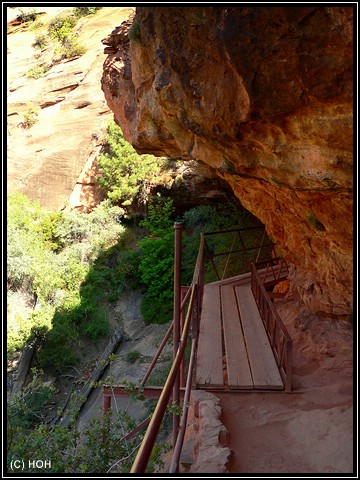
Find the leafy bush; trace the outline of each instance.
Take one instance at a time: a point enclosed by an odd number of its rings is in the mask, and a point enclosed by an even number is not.
[[[164,160],[163,158],[157,158],[151,155],[139,155],[131,145],[126,141],[120,128],[114,121],[111,121],[107,129],[106,143],[108,152],[99,156],[100,175],[97,179],[98,184],[107,192],[108,198],[114,203],[119,203],[125,206],[131,204],[140,192],[147,184],[156,182],[160,174]]]
[[[129,363],[135,363],[141,356],[140,352],[135,350],[136,351],[129,351],[126,355],[126,361]]]
[[[46,212],[39,205],[19,193],[8,197],[8,286],[12,292],[25,291],[36,300],[37,310],[33,311],[30,305],[22,310],[16,309],[9,294],[8,312],[10,320],[8,327],[8,349],[10,353],[19,348],[34,334],[48,331],[47,340],[43,349],[48,351],[43,358],[43,362],[55,360],[58,369],[62,363],[74,361],[73,348],[81,333],[94,340],[108,332],[108,321],[106,313],[101,303],[112,289],[118,288],[125,278],[123,272],[113,272],[110,267],[110,253],[106,252],[116,245],[125,228],[119,223],[123,213],[121,208],[111,205],[109,201],[100,204],[89,214],[82,214],[75,212]]]
[[[76,39],[72,38],[67,38],[63,43],[58,51],[58,59],[68,59],[76,57],[83,55],[87,51],[86,47],[80,44]]]
[[[131,431],[135,426],[132,418],[125,411],[121,411],[116,414],[115,420],[111,414],[96,417],[89,422],[81,432],[73,426],[69,428],[56,425],[52,426],[41,423],[30,430],[24,427],[11,424],[8,429],[8,451],[7,464],[9,473],[13,473],[11,466],[11,461],[20,458],[24,460],[24,473],[39,473],[29,460],[37,459],[51,459],[51,465],[46,471],[51,475],[56,474],[100,474],[129,473],[137,452],[137,448],[141,439],[141,434],[137,434],[130,440],[123,441],[124,432]],[[161,456],[169,449],[167,443],[162,440],[153,453],[147,469],[147,473],[154,472],[158,466],[162,466]]]
[[[75,16],[79,18],[81,17],[95,14],[96,12],[102,8],[103,7],[74,7],[73,12]]]
[[[173,206],[173,201],[170,199],[165,199],[161,197],[155,197],[152,203],[150,203],[148,207],[148,211],[146,219],[141,222],[140,225],[148,229],[150,234],[153,236],[160,236],[172,229],[173,229],[174,220],[172,219],[175,209]]]
[[[135,21],[136,22],[133,22],[129,30],[128,35],[129,39],[133,42],[139,44],[141,43],[140,30],[140,26],[139,22]]]
[[[72,36],[72,28],[76,25],[77,21],[76,16],[71,13],[66,12],[62,12],[56,16],[51,20],[49,24],[48,31],[51,37],[57,40],[62,43],[68,37]]]
[[[37,116],[40,110],[40,109],[37,105],[30,103],[28,106],[26,113],[24,114],[24,118],[22,123],[22,127],[26,129],[28,129],[32,127],[38,120]]]
[[[141,223],[149,230],[150,235],[139,242],[140,252],[139,271],[141,275],[141,280],[146,289],[142,306],[142,313],[146,323],[164,323],[172,319],[173,307],[173,281],[174,247],[173,209],[171,200],[159,200],[153,204],[149,205],[148,217]],[[182,241],[182,270],[181,281],[182,285],[190,285],[199,247],[199,231],[214,231],[239,227],[245,227],[259,223],[251,214],[243,209],[238,203],[230,201],[228,203],[211,206],[200,206],[190,210],[183,215],[184,231]],[[214,250],[227,249],[231,246],[227,237],[220,236],[209,243]],[[236,274],[240,273],[239,269]]]
[[[36,79],[40,78],[45,75],[45,73],[49,70],[47,67],[43,66],[33,66],[26,72],[26,76],[29,78],[33,78]],[[31,120],[28,113],[28,122],[31,121]]]
[[[49,42],[49,36],[44,33],[43,33],[36,35],[34,43],[32,45],[33,48],[40,49],[44,49]]]
[[[55,51],[56,60],[67,59],[83,55],[86,51],[86,47],[80,44],[74,35],[73,28],[78,21],[78,16],[73,13],[75,12],[62,12],[53,19],[50,22],[48,30],[50,36],[61,44]]]
[[[19,8],[19,12],[20,12],[17,17],[18,20],[22,23],[26,23],[31,21],[31,22],[35,20],[37,15],[37,9],[35,8],[26,9],[24,8]]]

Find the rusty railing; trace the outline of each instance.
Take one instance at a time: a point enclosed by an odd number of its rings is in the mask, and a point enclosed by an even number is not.
[[[275,243],[270,240],[266,235],[266,231],[263,225],[256,226],[235,229],[221,230],[202,234],[204,238],[204,260],[210,260],[209,264],[216,276],[216,280],[220,280],[251,271],[251,264],[275,255]],[[212,274],[208,269],[205,273],[208,282],[213,280],[208,276]],[[216,236],[221,236],[221,246],[217,245]]]
[[[181,336],[179,341],[174,340],[174,357],[172,366],[150,421],[141,445],[131,469],[130,473],[141,473],[145,472],[159,429],[172,393],[176,403],[180,398],[180,390],[184,382],[182,378],[185,374],[184,369],[184,354],[191,327],[191,352],[187,371],[185,391],[183,393],[183,405],[181,418],[173,421],[173,455],[170,468],[170,473],[177,472],[186,428],[190,393],[193,383],[192,379],[195,360],[203,286],[203,266],[204,260],[203,251],[204,239],[200,238],[200,245],[191,285],[182,290],[183,298],[180,304],[179,295],[176,291],[181,292],[181,288],[179,284],[179,273],[181,266],[181,257],[179,238],[175,239],[175,255],[174,290],[175,304],[179,305],[174,310],[174,318],[166,336],[159,349],[143,380],[144,385],[168,337],[176,322]],[[180,236],[181,228],[175,224],[175,234]]]
[[[257,265],[265,263],[260,261],[258,264],[252,264],[251,277],[251,288],[256,302],[266,331],[272,348],[277,365],[285,387],[285,392],[291,392],[292,363],[292,341],[290,336],[266,290],[264,283],[264,279],[269,278],[267,269],[264,277],[264,272],[260,275],[257,269]],[[282,267],[272,270],[272,276],[276,273],[278,281],[281,278],[279,273]],[[279,259],[271,259],[270,262]]]
[[[145,394],[159,399],[151,418],[147,418],[135,429],[127,434],[129,438],[147,425],[147,429],[131,469],[130,473],[144,473],[146,469],[161,423],[172,395],[173,402],[183,401],[181,419],[173,417],[173,453],[169,473],[174,473],[178,472],[180,456],[185,434],[188,412],[190,393],[194,385],[193,378],[205,277],[212,275],[206,267],[211,266],[218,280],[224,279],[225,275],[232,276],[234,271],[238,274],[251,271],[251,263],[265,257],[269,258],[273,254],[275,244],[268,240],[264,226],[200,233],[200,244],[191,285],[184,287],[180,287],[181,251],[181,235],[182,227],[175,222],[174,295],[174,316],[166,334],[140,384]],[[171,334],[173,335],[173,363],[164,386],[159,394],[151,387],[146,387],[146,383],[159,357]],[[104,412],[110,407],[111,395],[123,395],[123,388],[104,386]],[[191,337],[191,351],[186,374],[185,369],[184,355],[186,344]],[[222,235],[222,241],[217,243],[215,235]],[[239,254],[244,258],[240,261],[235,257]]]

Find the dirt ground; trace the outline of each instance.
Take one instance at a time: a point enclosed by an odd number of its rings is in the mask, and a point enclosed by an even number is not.
[[[227,468],[232,473],[266,474],[271,473],[353,473],[353,365],[352,326],[343,322],[320,319],[294,298],[277,302],[278,311],[293,340],[293,376],[291,393],[259,393],[215,394],[221,399],[222,409],[222,420],[229,433],[228,444],[233,453]]]

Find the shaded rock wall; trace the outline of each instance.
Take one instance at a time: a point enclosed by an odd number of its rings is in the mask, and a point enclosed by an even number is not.
[[[211,166],[220,178],[226,180],[242,203],[266,225],[268,233],[276,240],[286,258],[292,265],[291,286],[312,309],[327,316],[347,317],[352,311],[352,57],[352,7],[298,7],[170,7],[138,7],[134,20],[116,28],[105,42],[107,55],[101,84],[107,101],[126,137],[139,152],[185,159],[193,159]]]

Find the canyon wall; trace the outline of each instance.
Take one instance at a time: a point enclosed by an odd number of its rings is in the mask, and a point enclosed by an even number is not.
[[[7,62],[7,192],[20,191],[33,199],[38,200],[43,207],[59,210],[66,205],[81,211],[89,211],[103,198],[103,194],[95,182],[96,160],[103,146],[108,122],[113,118],[113,114],[107,105],[100,88],[100,82],[104,58],[101,41],[118,19],[126,19],[133,12],[133,8],[103,8],[94,15],[83,17],[77,25],[76,38],[86,49],[86,53],[81,56],[54,62],[53,58],[56,41],[49,38],[49,43],[40,50],[32,46],[39,35],[49,36],[47,24],[57,15],[72,8],[37,8],[38,14],[36,21],[40,26],[34,30],[34,22],[29,24],[16,22],[16,10],[8,9]],[[48,67],[44,75],[37,78],[29,78],[26,72],[35,67]],[[34,124],[25,129],[24,120],[32,109]]]
[[[139,152],[197,161],[209,165],[218,177],[226,181],[245,207],[261,220],[291,266],[291,289],[314,311],[325,316],[349,319],[352,312],[353,290],[352,284],[353,246],[352,186],[353,170],[352,107],[353,23],[351,7],[305,7],[137,7],[135,19],[117,26],[104,41],[106,57],[101,81],[106,100],[125,136]]]

